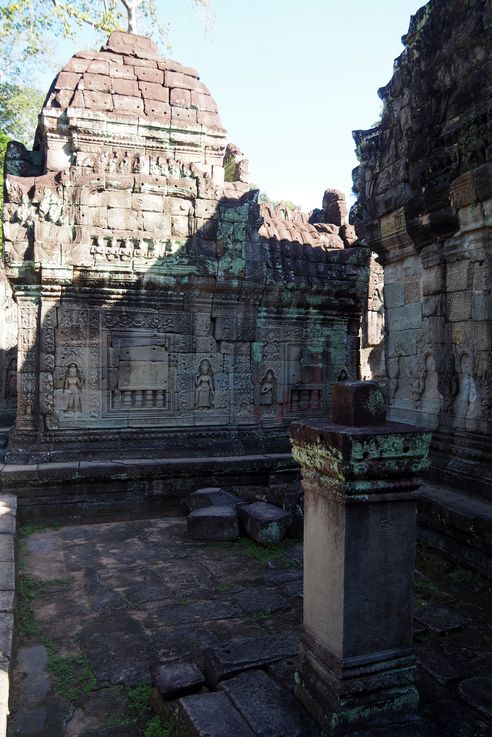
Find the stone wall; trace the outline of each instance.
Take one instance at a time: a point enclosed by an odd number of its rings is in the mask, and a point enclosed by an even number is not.
[[[214,101],[194,70],[161,58],[149,39],[115,32],[100,53],[78,52],[55,79],[40,118],[34,153],[12,143],[8,149],[4,223],[6,274],[13,287],[19,311],[18,411],[6,455],[8,463],[39,463],[95,459],[241,456],[289,451],[287,425],[294,418],[327,414],[331,383],[345,366],[357,372],[361,309],[367,288],[369,250],[351,247],[350,228],[346,223],[310,222],[306,215],[258,206],[256,191],[250,191],[243,158],[224,179],[224,165],[235,152],[226,148],[226,137]]]
[[[492,25],[492,7],[481,0],[432,0],[412,17],[408,34],[404,38],[405,50],[395,63],[393,79],[379,93],[384,103],[380,125],[368,131],[354,132],[360,165],[354,178],[358,201],[351,215],[360,236],[379,255],[384,268],[384,293],[387,327],[386,364],[391,400],[391,418],[435,429],[433,445],[434,471],[440,480],[456,482],[484,493],[492,487],[491,456],[488,440],[492,427],[491,296],[492,211],[491,108],[492,67],[490,40]]]
[[[14,421],[16,410],[16,402],[17,384],[16,379],[17,357],[17,309],[12,297],[12,289],[6,277],[2,264],[0,264],[0,427],[7,427]]]

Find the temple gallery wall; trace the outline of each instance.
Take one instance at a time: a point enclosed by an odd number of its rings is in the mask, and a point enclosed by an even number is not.
[[[361,316],[368,299],[369,249],[358,245],[342,193],[327,189],[320,209],[309,215],[257,203],[257,194],[247,182],[247,161],[236,146],[228,144],[213,98],[194,70],[161,58],[149,39],[117,31],[99,53],[78,52],[55,78],[41,114],[33,152],[11,143],[6,158],[3,299],[10,304],[2,316],[12,326],[17,309],[17,391],[13,391],[12,328],[6,335],[2,361],[2,412],[16,415],[6,450],[7,467],[22,464],[29,466],[137,458],[262,458],[267,467],[276,454],[291,469],[287,427],[294,418],[328,415],[331,383],[341,375],[357,377]]]

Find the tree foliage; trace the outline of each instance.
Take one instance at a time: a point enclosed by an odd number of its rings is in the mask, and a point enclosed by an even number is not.
[[[55,39],[74,39],[83,27],[90,27],[104,38],[114,30],[126,30],[131,26],[132,32],[137,32],[152,37],[159,44],[166,43],[167,31],[164,25],[159,20],[157,0],[3,0],[0,5],[0,71],[4,76],[11,77],[24,73],[42,59],[46,59]],[[210,8],[210,0],[191,0],[192,4],[201,11]],[[135,12],[138,8],[139,27],[135,25]]]
[[[30,147],[33,140],[37,124],[37,119],[44,101],[44,95],[34,88],[20,86],[6,82],[0,84],[0,133],[21,142]]]

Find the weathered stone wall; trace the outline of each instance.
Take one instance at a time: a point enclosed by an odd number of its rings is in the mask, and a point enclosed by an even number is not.
[[[12,297],[12,289],[6,277],[2,264],[0,264],[0,427],[8,427],[15,417],[16,409],[16,395],[17,391],[16,378],[17,348],[17,309]]]
[[[492,429],[491,293],[492,165],[491,161],[492,7],[482,0],[432,0],[412,17],[404,51],[395,64],[393,79],[379,93],[385,103],[379,127],[354,133],[360,164],[354,179],[359,198],[352,215],[360,236],[379,255],[384,266],[384,293],[387,329],[386,363],[391,399],[391,418],[435,428],[433,447],[434,469],[442,480],[456,481],[483,491],[492,487],[491,456],[487,439]]]
[[[4,222],[6,273],[13,286],[19,310],[18,414],[7,452],[8,463],[37,463],[130,457],[213,457],[289,451],[287,427],[292,418],[327,414],[331,385],[344,366],[357,373],[360,315],[367,287],[369,252],[367,248],[348,248],[350,229],[347,224],[310,223],[306,215],[261,207],[246,181],[243,159],[224,182],[225,135],[213,100],[195,71],[161,58],[148,39],[116,32],[100,53],[84,52],[75,55],[54,81],[41,115],[34,153],[12,144],[8,152]]]

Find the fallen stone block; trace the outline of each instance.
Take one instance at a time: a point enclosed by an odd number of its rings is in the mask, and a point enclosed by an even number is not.
[[[256,502],[249,505],[240,507],[238,510],[239,516],[245,530],[250,537],[257,542],[263,545],[274,545],[280,543],[285,536],[292,521],[292,515],[273,505],[263,502]]]
[[[282,633],[277,635],[241,638],[231,641],[226,645],[216,648],[211,648],[204,651],[203,658],[204,674],[209,685],[214,689],[221,680],[247,670],[251,670],[276,661],[297,656],[299,647],[299,637],[297,633]]]
[[[185,697],[180,699],[176,702],[176,709],[173,721],[173,734],[180,737],[256,737],[244,719],[224,693],[205,693]]]
[[[202,673],[194,662],[180,660],[171,662],[157,663],[151,667],[151,679],[153,684],[162,698],[166,700],[175,699],[189,694],[197,690],[205,683],[205,679]]]
[[[304,711],[292,694],[278,685],[271,677],[261,670],[256,670],[241,674],[232,679],[221,682],[221,687],[252,729],[256,735],[268,735],[268,737],[313,737],[319,733],[313,721]]]
[[[201,509],[197,509],[191,512],[187,518],[187,525],[189,534],[192,539],[200,540],[231,541],[238,539],[239,535],[239,524],[237,512],[235,507],[227,506],[210,506]]]
[[[211,506],[230,506],[235,507],[240,501],[236,496],[218,487],[207,487],[195,491],[188,496],[185,503],[190,511]]]

